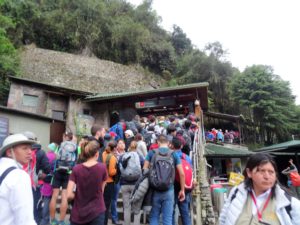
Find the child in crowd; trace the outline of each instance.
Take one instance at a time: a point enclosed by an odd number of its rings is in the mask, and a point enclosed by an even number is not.
[[[51,200],[52,194],[52,189],[51,182],[53,174],[54,167],[56,156],[57,146],[58,148],[57,144],[53,143],[50,143],[48,146],[48,150],[47,155],[46,153],[48,159],[51,166],[51,173],[47,175],[45,179],[44,178],[44,183],[41,189],[41,199],[38,205],[42,205],[41,210],[42,210],[41,215],[42,218],[41,219],[40,225],[48,225],[50,221],[49,210],[49,204]]]

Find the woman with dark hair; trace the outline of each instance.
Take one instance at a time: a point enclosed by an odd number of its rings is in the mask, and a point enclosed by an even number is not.
[[[219,225],[255,225],[259,224],[272,225],[300,225],[300,201],[286,193],[280,186],[277,179],[277,167],[275,162],[269,154],[263,153],[258,153],[251,156],[248,161],[244,171],[245,181],[238,186],[232,189],[226,201],[221,213],[219,220]]]
[[[82,224],[91,225],[104,225],[105,213],[106,209],[105,207],[103,194],[105,185],[105,181],[107,178],[107,173],[106,168],[104,164],[97,161],[99,154],[98,150],[99,148],[99,143],[96,141],[89,141],[82,144],[82,150],[81,154],[83,163],[79,164],[74,167],[70,176],[69,182],[67,188],[67,196],[68,200],[74,199],[74,204],[72,208],[70,221],[72,225]]]

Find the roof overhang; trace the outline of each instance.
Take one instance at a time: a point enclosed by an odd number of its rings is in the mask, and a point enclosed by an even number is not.
[[[4,112],[6,112],[16,114],[23,116],[25,116],[37,119],[46,121],[50,122],[57,121],[62,122],[66,122],[64,121],[55,119],[48,117],[33,113],[28,112],[15,109],[9,108],[2,106],[0,106],[0,110]]]
[[[229,121],[234,122],[238,122],[244,119],[243,118],[241,115],[233,115],[221,113],[206,111],[208,112],[204,112],[204,114],[205,116],[215,118]]]
[[[51,94],[62,95],[66,96],[73,95],[80,97],[85,97],[92,94],[91,92],[86,92],[72,89],[58,86],[48,84],[40,82],[34,81],[28,79],[11,76],[9,76],[10,81],[17,83],[25,84],[27,85],[40,87],[42,88],[47,92]]]
[[[240,147],[242,146],[227,146],[215,144],[207,143],[205,146],[205,152],[204,156],[207,158],[246,158],[252,155],[254,153],[243,148]]]
[[[163,101],[167,99],[175,99],[178,106],[182,103],[183,104],[189,102],[193,102],[197,99],[200,100],[201,108],[206,111],[208,107],[208,98],[207,93],[209,84],[206,82],[201,83],[197,83],[178,86],[147,90],[129,92],[109,93],[93,95],[86,97],[85,102],[117,102],[121,101],[140,102],[148,99],[157,99],[158,102]]]
[[[266,147],[261,148],[256,150],[256,152],[274,152],[291,153],[300,153],[300,140],[293,140],[291,141],[285,142],[273,145]]]

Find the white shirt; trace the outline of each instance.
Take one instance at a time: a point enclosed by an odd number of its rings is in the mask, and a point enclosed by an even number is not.
[[[0,160],[0,177],[6,169],[13,166],[18,168],[11,171],[5,178],[0,187],[0,225],[36,225],[33,214],[33,197],[30,178],[28,174],[24,170],[20,169],[17,163],[13,159],[2,157]]]
[[[258,197],[256,196],[254,191],[252,189],[252,192],[254,196],[256,199],[257,206],[259,210],[260,210],[263,205],[266,201],[271,191],[271,189],[269,189],[269,190],[258,196]],[[255,216],[257,213],[257,209],[251,197],[252,205],[252,214]]]

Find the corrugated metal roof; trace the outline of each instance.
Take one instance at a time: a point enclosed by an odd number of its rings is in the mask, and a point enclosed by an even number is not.
[[[177,90],[181,90],[195,88],[207,87],[209,86],[208,82],[204,82],[200,83],[196,83],[184,85],[168,87],[163,88],[146,90],[140,91],[125,92],[109,93],[100,93],[96,95],[91,95],[87,97],[86,96],[86,100],[91,101],[98,100],[111,99],[120,97],[124,97],[137,95],[146,94],[156,93],[172,91]]]
[[[300,149],[300,140],[293,140],[291,141],[284,142],[282,143],[276,144],[266,147],[261,148],[255,151],[261,152],[264,151],[268,152],[284,150],[291,148],[294,148],[299,147]]]
[[[243,157],[247,157],[254,153],[252,152],[247,150],[236,148],[231,148],[220,145],[208,143],[205,147],[205,156],[208,157],[219,157],[230,158],[234,158],[239,157],[237,158]]]

